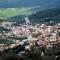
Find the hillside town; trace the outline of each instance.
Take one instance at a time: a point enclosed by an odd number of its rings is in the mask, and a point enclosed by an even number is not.
[[[20,45],[23,46],[24,46],[24,51],[23,49],[24,52],[28,50],[30,51],[32,46],[37,46],[38,47],[45,48],[46,46],[46,49],[49,49],[53,47],[54,46],[58,46],[56,45],[60,44],[60,23],[53,24],[53,21],[50,21],[50,24],[47,24],[45,23],[33,25],[29,20],[27,17],[25,19],[26,23],[22,25],[23,24],[16,25],[16,22],[3,22],[0,24],[0,28],[1,28],[5,28],[1,31],[1,29],[0,30],[0,51],[3,51],[7,49],[14,48]],[[44,55],[43,51],[41,54],[42,55]],[[8,41],[5,43],[5,42],[7,39]],[[11,43],[8,42],[12,41],[11,42]],[[10,44],[7,44],[8,43]]]

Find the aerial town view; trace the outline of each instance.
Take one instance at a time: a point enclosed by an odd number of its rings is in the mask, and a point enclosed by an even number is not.
[[[60,60],[60,0],[1,0],[0,3],[0,60]]]

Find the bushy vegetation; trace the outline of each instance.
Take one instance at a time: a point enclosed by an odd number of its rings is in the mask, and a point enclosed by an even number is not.
[[[32,33],[32,37],[37,38],[40,34],[41,33]]]
[[[3,44],[8,45],[13,44],[13,40],[11,40],[7,38],[0,38],[0,44]]]
[[[0,32],[6,31],[5,32],[11,31],[9,29],[2,27],[0,27]]]
[[[12,37],[8,37],[9,39],[18,40],[22,41],[23,40],[28,38],[24,36],[19,35],[21,36]]]
[[[27,38],[25,37],[15,37],[16,39],[21,41]]]

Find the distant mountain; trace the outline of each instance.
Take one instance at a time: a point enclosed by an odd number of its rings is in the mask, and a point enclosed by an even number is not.
[[[8,18],[9,16],[9,18],[14,16],[21,15],[26,15],[35,14],[36,12],[48,9],[59,8],[60,8],[60,0],[0,0],[0,19],[5,19],[7,17]]]
[[[33,22],[41,23],[42,22],[47,22],[51,21],[60,22],[60,8],[54,8],[52,9],[48,9],[41,11],[38,12],[29,16],[29,19]]]

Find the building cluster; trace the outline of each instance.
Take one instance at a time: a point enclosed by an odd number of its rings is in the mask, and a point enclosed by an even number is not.
[[[31,25],[27,23],[27,24],[22,25],[22,24],[17,26],[13,23],[15,22],[2,22],[0,25],[0,27],[3,27],[10,30],[7,32],[4,31],[0,32],[0,37],[3,38],[1,37],[5,38],[6,36],[6,38],[11,37],[9,38],[21,37],[22,36],[27,38],[22,40],[22,42],[20,39],[16,39],[14,40],[13,38],[14,44],[12,44],[8,46],[4,44],[0,44],[0,50],[8,49],[9,48],[13,48],[19,45],[22,45],[26,42],[30,43],[26,45],[25,44],[25,49],[30,49],[31,46],[35,44],[42,47],[46,47],[49,48],[53,46],[53,45],[60,44],[60,23],[58,23],[51,25],[50,24],[48,25],[43,23],[41,24]]]

